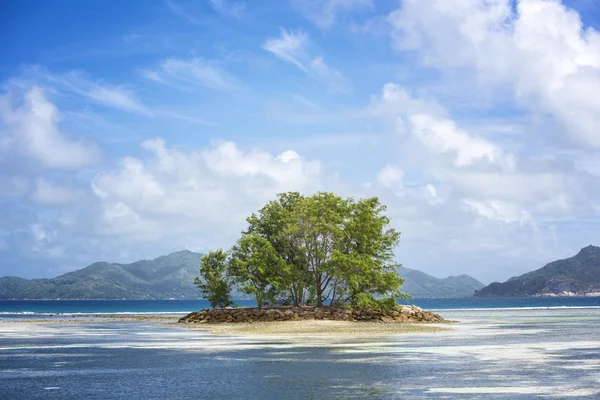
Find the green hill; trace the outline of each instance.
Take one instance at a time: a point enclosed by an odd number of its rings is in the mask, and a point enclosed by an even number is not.
[[[503,283],[495,282],[478,291],[475,296],[482,297],[521,296],[554,295],[564,295],[575,294],[582,295],[600,292],[600,247],[590,245],[584,248],[576,255],[570,258],[554,261],[539,269],[511,279]]]
[[[193,283],[194,276],[198,276],[198,267],[200,263],[201,254],[185,251],[180,251],[151,260],[143,260],[128,264],[114,264],[103,262],[98,262],[79,270],[67,273],[51,279],[36,279],[30,280],[14,277],[0,277],[0,299],[136,299],[193,299],[198,298],[198,290]]]
[[[67,273],[51,279],[35,279],[29,280],[16,277],[0,277],[0,299],[171,299],[197,299],[200,293],[193,283],[194,277],[198,275],[198,270],[202,254],[186,251],[179,251],[151,260],[143,260],[128,264],[98,262],[82,269]],[[466,275],[439,279],[419,271],[402,268],[398,271],[405,280],[402,290],[415,297],[465,297],[473,295],[474,291],[484,287],[482,283]],[[233,296],[237,299],[248,298],[244,294],[234,291]]]
[[[478,290],[484,287],[484,284],[473,278],[467,275],[452,276],[445,278],[437,278],[417,270],[403,268],[399,268],[399,275],[405,279],[405,281],[402,287],[402,291],[414,297],[421,298],[445,298],[468,297],[472,296]]]

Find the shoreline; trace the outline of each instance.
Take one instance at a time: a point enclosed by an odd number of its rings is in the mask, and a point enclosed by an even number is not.
[[[402,323],[392,322],[339,321],[327,320],[305,320],[301,321],[280,321],[245,323],[226,323],[204,324],[199,326],[189,325],[183,325],[187,328],[203,330],[216,335],[266,336],[306,337],[311,336],[382,336],[413,333],[429,333],[451,331],[452,329],[433,324]],[[448,321],[448,325],[456,322]]]
[[[430,323],[422,324],[415,323],[350,321],[314,320],[290,321],[279,321],[244,323],[187,324],[178,323],[180,316],[170,315],[124,315],[96,314],[94,315],[77,315],[39,319],[18,318],[0,320],[0,326],[4,324],[43,325],[67,325],[71,324],[84,325],[112,323],[114,324],[149,325],[180,328],[218,336],[277,336],[296,337],[319,336],[382,336],[415,333],[429,333],[449,331],[453,328],[440,326],[441,325],[457,323],[454,321],[446,321],[442,324],[434,324]]]

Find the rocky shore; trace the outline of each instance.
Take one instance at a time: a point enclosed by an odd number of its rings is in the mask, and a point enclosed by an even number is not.
[[[252,308],[230,308],[210,310],[206,309],[188,314],[180,319],[178,323],[193,324],[201,324],[208,323],[212,324],[225,323],[245,323],[283,321],[322,320],[343,321],[362,321],[385,322],[416,323],[441,323],[445,321],[439,314],[424,310],[417,306],[400,306],[395,310],[387,312],[372,310],[349,310],[344,308],[324,307],[292,307]]]

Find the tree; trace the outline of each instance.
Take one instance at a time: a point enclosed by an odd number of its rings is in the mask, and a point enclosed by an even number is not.
[[[335,263],[332,257],[339,246],[340,240],[343,236],[344,223],[348,216],[347,202],[340,197],[331,193],[318,193],[313,196],[301,199],[295,206],[288,224],[286,224],[285,235],[292,238],[297,250],[305,261],[306,267],[317,306],[321,307],[324,303],[326,290],[332,282],[337,272]]]
[[[399,299],[408,297],[399,291],[403,281],[397,274],[397,269],[401,265],[393,262],[394,256],[393,250],[399,242],[400,234],[393,229],[389,227],[390,219],[384,215],[386,207],[380,204],[378,198],[374,197],[356,201],[348,199],[348,217],[344,225],[342,237],[332,259],[338,270],[333,286],[332,302],[337,299],[336,295],[354,307],[361,308],[380,308],[390,304],[396,304]],[[393,300],[386,302],[380,302],[381,297]]]
[[[288,225],[293,225],[293,213],[296,208],[305,198],[297,192],[286,192],[278,195],[278,199],[268,203],[256,213],[247,218],[249,226],[246,233],[258,235],[268,241],[279,256],[285,262],[286,276],[289,282],[286,286],[287,296],[295,307],[305,303],[309,295],[311,279],[304,254],[298,247],[298,238],[292,230],[286,229]]]
[[[227,253],[220,249],[215,251],[211,251],[201,259],[200,272],[200,276],[195,278],[194,283],[200,289],[201,293],[210,303],[211,308],[226,307],[233,305],[233,301],[231,297],[231,282],[228,273]]]
[[[269,241],[255,233],[242,234],[242,236],[232,250],[232,254],[230,262],[230,273],[234,278],[236,283],[240,284],[240,289],[245,293],[254,295],[258,308],[273,301],[285,289],[285,285],[289,283],[289,269],[286,263],[277,253],[275,249]]]
[[[277,297],[286,296],[294,305],[313,304],[320,306],[341,302],[357,308],[386,308],[395,306],[399,298],[406,297],[399,291],[403,281],[397,274],[393,251],[399,242],[400,234],[390,227],[390,220],[385,214],[386,209],[376,197],[357,200],[350,198],[345,199],[335,194],[322,192],[309,196],[303,196],[296,192],[278,194],[278,199],[270,202],[247,219],[249,226],[232,249],[227,271],[244,292],[254,296],[259,307],[272,301]]]

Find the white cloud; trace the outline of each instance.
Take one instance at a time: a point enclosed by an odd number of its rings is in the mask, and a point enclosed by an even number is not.
[[[263,44],[263,49],[270,52],[283,61],[293,64],[305,73],[312,78],[328,87],[329,91],[340,92],[347,92],[351,90],[351,82],[338,71],[326,64],[322,56],[312,55],[310,51],[310,40],[308,34],[301,31],[293,32],[282,29],[279,37],[267,39]]]
[[[405,116],[423,113],[439,116],[445,116],[447,112],[444,107],[439,104],[435,101],[430,99],[426,99],[415,96],[404,87],[398,84],[391,82],[387,82],[383,87],[379,94],[373,98],[373,102],[368,108],[368,114],[379,117],[394,117],[400,115]]]
[[[152,115],[152,112],[137,98],[133,92],[121,86],[107,85],[102,85],[94,84],[85,95],[93,101],[99,104],[124,111],[146,115]]]
[[[94,80],[87,76],[84,72],[78,71],[73,71],[63,74],[52,74],[39,67],[30,67],[25,70],[25,75],[29,81],[36,83],[47,84],[52,85],[54,89],[63,92],[75,94],[87,99],[96,104],[126,112],[148,116],[153,116],[152,110],[141,101],[133,90],[125,85],[115,85]]]
[[[293,0],[292,3],[297,10],[303,14],[316,25],[321,28],[326,29],[331,27],[341,15],[347,14],[357,10],[371,9],[373,6],[372,0]]]
[[[211,5],[218,13],[236,18],[240,18],[245,8],[245,3],[237,2],[231,2],[227,0],[210,0]]]
[[[206,60],[199,58],[193,58],[188,60],[171,58],[161,62],[157,69],[151,70],[142,70],[141,74],[148,79],[171,86],[183,91],[190,91],[191,88],[200,87],[204,87],[212,89],[228,91],[233,89],[238,85],[237,81],[234,77],[224,70],[215,62]]]
[[[331,91],[346,93],[352,90],[351,82],[338,71],[332,68],[326,64],[321,56],[316,56],[310,63],[310,69],[311,73],[316,79],[325,84],[326,84]]]
[[[172,0],[166,0],[165,3],[171,10],[174,13],[178,16],[194,24],[199,24],[201,21],[201,19],[196,17],[193,12],[192,12],[186,7],[180,5],[178,1]]]
[[[382,185],[388,188],[390,188],[396,183],[400,182],[404,176],[404,171],[397,166],[388,164],[382,168],[379,172],[377,176],[377,181]]]
[[[275,55],[279,58],[285,61],[293,64],[308,74],[308,69],[301,60],[307,57],[306,53],[309,43],[309,35],[301,31],[293,32],[282,29],[280,37],[275,38],[271,38],[265,41],[262,47]]]
[[[433,152],[439,154],[451,153],[455,154],[454,163],[457,167],[469,166],[479,161],[484,160],[491,164],[500,166],[508,170],[514,169],[516,161],[515,155],[505,153],[500,147],[489,141],[479,137],[469,135],[467,132],[459,129],[454,121],[447,119],[440,119],[427,114],[415,114],[410,117],[413,134],[426,146]]]
[[[24,94],[22,98],[14,99],[15,95],[9,94],[0,97],[0,118],[5,125],[1,151],[5,152],[5,157],[13,156],[12,152],[16,151],[22,155],[35,160],[44,168],[80,168],[97,163],[100,158],[100,152],[96,145],[90,142],[70,138],[59,129],[59,123],[61,116],[56,106],[46,99],[43,91],[39,87],[35,87]]]
[[[566,130],[572,139],[584,145],[600,147],[600,135],[597,128],[600,124],[600,100],[596,94],[600,91],[600,34],[592,28],[584,29],[579,15],[556,0],[519,0],[514,11],[510,0],[483,1],[479,0],[433,0],[427,2],[408,0],[388,17],[393,30],[394,43],[400,50],[414,50],[420,54],[424,63],[442,69],[453,68],[473,69],[477,74],[477,79],[495,85],[499,91],[507,84],[512,85],[514,96],[519,103],[535,112],[551,114]]]
[[[119,169],[100,173],[93,181],[93,190],[100,202],[102,210],[98,228],[106,234],[121,235],[120,224],[130,224],[125,233],[133,237],[157,238],[166,235],[178,235],[201,231],[206,234],[214,229],[222,230],[224,226],[237,228],[226,232],[229,237],[242,227],[245,217],[279,193],[290,190],[310,192],[320,188],[320,162],[305,160],[291,149],[276,156],[261,150],[242,151],[233,142],[219,142],[207,148],[195,149],[168,148],[161,138],[144,142],[143,147],[151,152],[151,156],[145,159],[129,157],[122,160]]]
[[[525,211],[521,209],[518,205],[511,203],[494,200],[482,201],[478,201],[471,199],[465,199],[464,202],[469,209],[479,215],[485,218],[498,221],[505,223],[512,223],[517,222],[521,224],[530,223],[532,222],[532,217]]]

